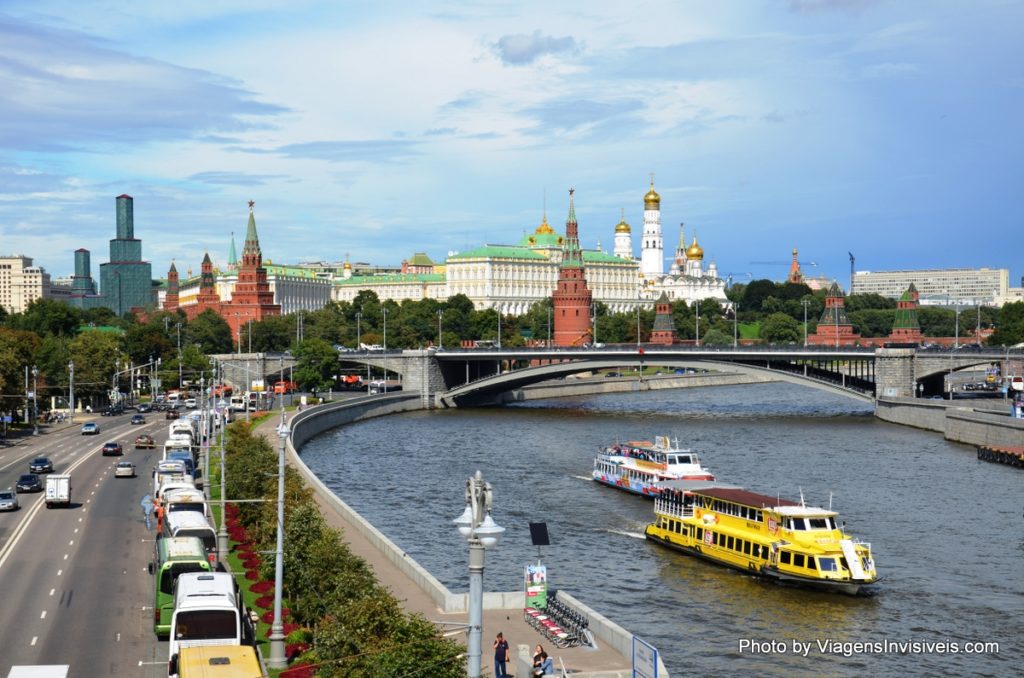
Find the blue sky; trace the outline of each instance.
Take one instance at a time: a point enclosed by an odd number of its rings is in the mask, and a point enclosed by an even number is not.
[[[546,191],[549,221],[563,228],[569,186],[574,187],[583,246],[613,248],[613,229],[623,208],[638,248],[648,173],[655,172],[668,257],[683,221],[724,275],[783,278],[794,246],[807,272],[849,279],[848,251],[856,254],[858,270],[981,266],[1009,268],[1015,286],[1024,272],[1024,234],[1020,206],[1024,136],[1024,2],[1009,0],[752,0],[692,2],[494,2],[370,3],[237,1],[149,3],[2,0],[0,15],[0,252],[30,255],[54,276],[71,273],[75,248],[92,249],[95,276],[114,233],[114,197],[134,195],[136,233],[158,276],[176,259],[178,271],[197,270],[205,249],[218,265],[226,261],[231,231],[244,237],[248,200],[254,200],[264,258],[279,262],[352,260],[394,265],[419,250],[435,258],[482,244],[514,242],[540,223]]]

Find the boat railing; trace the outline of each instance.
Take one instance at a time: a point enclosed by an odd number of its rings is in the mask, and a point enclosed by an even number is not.
[[[668,516],[682,518],[689,518],[693,517],[693,506],[684,506],[678,503],[659,498],[655,499],[655,509],[657,513]]]

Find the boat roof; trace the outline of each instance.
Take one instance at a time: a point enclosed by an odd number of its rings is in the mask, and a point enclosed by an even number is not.
[[[714,498],[758,508],[800,507],[799,503],[770,496],[751,492],[738,487],[712,487],[706,490],[697,490],[700,494]]]
[[[666,480],[657,484],[662,488],[673,489],[690,492],[699,492],[703,494],[708,494],[707,490],[711,490],[716,488],[725,489],[743,489],[736,486],[712,481],[702,480]]]

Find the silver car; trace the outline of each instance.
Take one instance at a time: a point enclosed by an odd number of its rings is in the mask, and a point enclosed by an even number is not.
[[[15,511],[19,509],[19,502],[16,493],[8,490],[0,491],[0,511]]]
[[[131,461],[120,461],[115,467],[114,477],[136,477],[136,467]]]

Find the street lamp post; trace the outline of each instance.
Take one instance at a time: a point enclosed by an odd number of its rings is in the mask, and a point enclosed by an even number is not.
[[[383,391],[386,395],[387,391],[387,308],[386,306],[382,308],[383,314],[383,337],[384,359],[384,368]]]
[[[284,523],[285,457],[286,442],[291,432],[282,409],[281,416],[281,424],[276,428],[281,441],[278,464],[277,528],[275,559],[275,586],[273,616],[270,637],[270,656],[268,660],[268,668],[282,669],[287,667],[287,660],[285,652],[285,639],[282,620],[283,555]]]
[[[734,329],[734,349],[738,347],[738,302],[733,302]]]
[[[38,366],[32,365],[31,372],[33,379],[33,391],[32,395],[33,407],[33,435],[38,435],[38,409],[37,388]]]
[[[469,638],[467,656],[467,675],[471,678],[479,678],[482,674],[481,669],[483,576],[485,561],[485,549],[496,547],[500,541],[505,529],[494,522],[491,516],[493,497],[491,485],[483,480],[482,473],[478,470],[475,475],[467,480],[465,492],[466,505],[462,514],[453,521],[462,537],[466,539],[469,545]]]
[[[178,362],[179,380],[178,384],[179,392],[183,387],[182,364],[181,341],[180,335],[181,323],[176,323],[177,335],[177,354]]]
[[[437,312],[438,322],[438,349],[442,348],[442,322],[443,310],[439,309]]]
[[[637,330],[636,335],[637,341],[636,341],[638,349],[641,342],[641,330],[640,305],[638,302],[637,309]]]
[[[73,360],[68,362],[69,376],[69,406],[70,414],[69,412],[70,423],[74,424],[75,405],[74,390],[74,363]]]
[[[800,301],[803,307],[804,315],[803,325],[804,335],[804,340],[803,344],[806,348],[808,344],[808,327],[807,312],[809,300],[805,298]]]
[[[694,302],[695,312],[695,343],[696,347],[700,347],[699,321],[699,300]]]
[[[549,302],[547,310],[547,348],[551,349],[551,339],[552,341],[551,332],[551,320],[552,308]]]
[[[501,344],[502,318],[500,306],[496,309],[497,311],[497,348],[501,350]]]

